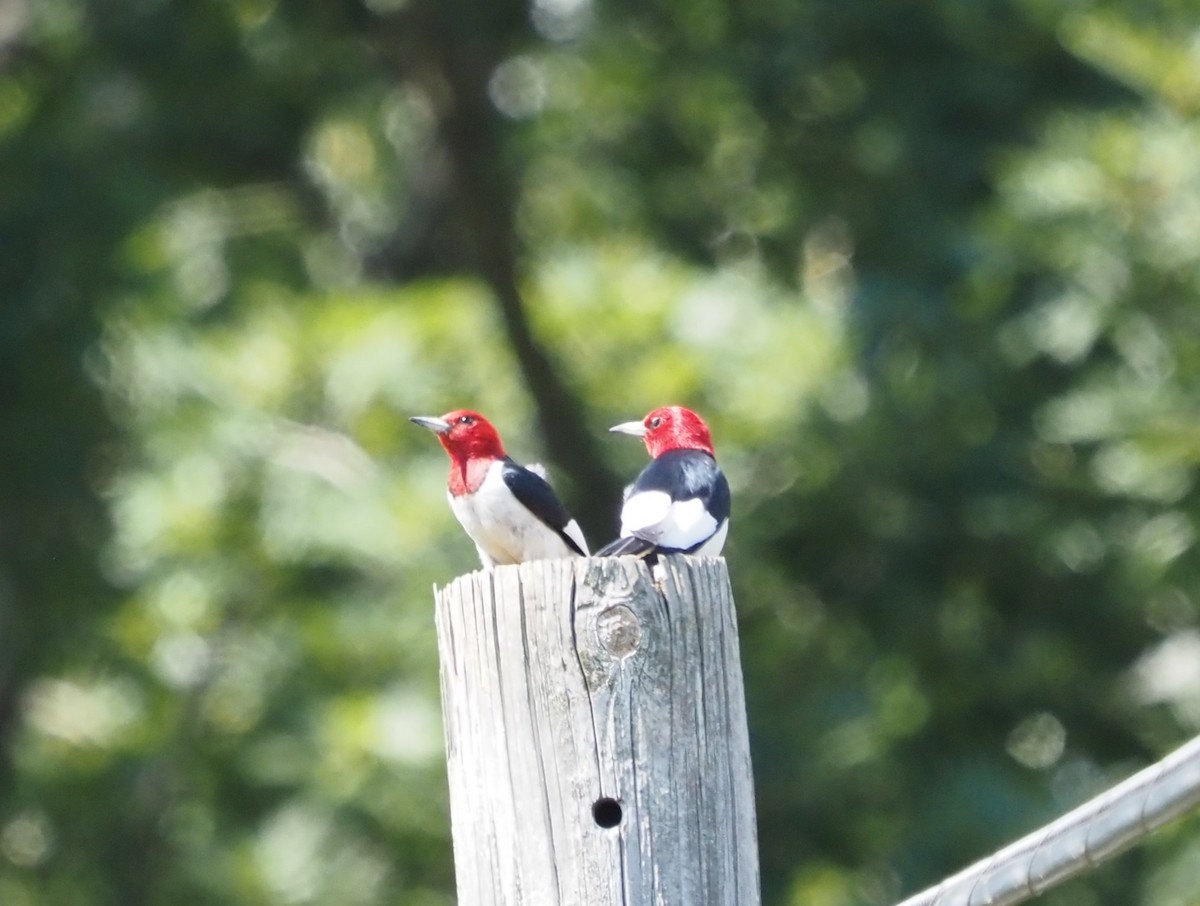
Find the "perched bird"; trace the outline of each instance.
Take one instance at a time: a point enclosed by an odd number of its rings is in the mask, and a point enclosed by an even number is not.
[[[660,553],[683,553],[715,557],[722,549],[727,534],[731,500],[728,482],[716,462],[710,431],[702,419],[689,409],[677,405],[654,409],[642,420],[612,426],[611,431],[642,437],[652,460],[628,490],[621,511],[621,537],[598,551],[597,556],[631,555],[640,557]]]
[[[496,428],[483,416],[471,410],[456,410],[439,417],[412,416],[409,420],[436,433],[451,460],[447,494],[452,511],[475,544],[485,568],[540,559],[587,556],[588,548],[580,528],[541,473],[520,465],[507,456]]]

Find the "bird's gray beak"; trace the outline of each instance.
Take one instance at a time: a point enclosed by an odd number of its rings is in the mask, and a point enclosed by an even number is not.
[[[412,416],[409,420],[413,423],[439,434],[443,434],[449,431],[451,427],[450,423],[441,418],[420,416]]]
[[[639,437],[644,437],[647,432],[645,425],[640,421],[631,421],[616,425],[610,428],[610,432],[621,433]]]

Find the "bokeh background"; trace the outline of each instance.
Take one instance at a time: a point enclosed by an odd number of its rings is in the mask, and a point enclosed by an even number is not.
[[[4,906],[274,904],[449,906],[454,898],[430,588],[477,565],[444,501],[444,453],[405,417],[469,405],[493,416],[517,459],[545,461],[595,546],[614,534],[620,487],[643,465],[644,451],[605,429],[665,402],[689,403],[711,421],[736,504],[728,556],[740,611],[767,906],[880,906],[938,880],[1164,754],[1200,730],[1200,489],[1200,9],[1178,0],[0,0],[0,901]],[[1194,818],[1042,900],[1048,904],[1190,906],[1200,890],[1200,824]]]

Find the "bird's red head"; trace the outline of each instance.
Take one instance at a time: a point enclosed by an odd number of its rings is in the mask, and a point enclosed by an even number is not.
[[[715,456],[710,430],[701,417],[691,410],[681,406],[666,406],[657,408],[648,413],[641,422],[630,422],[615,426],[610,430],[642,437],[651,457],[656,458],[663,453],[673,449],[698,449]]]
[[[502,458],[506,455],[498,431],[483,415],[471,410],[454,410],[438,418],[414,417],[409,420],[435,432],[442,445],[453,460],[459,463],[465,463],[472,460],[489,460]]]

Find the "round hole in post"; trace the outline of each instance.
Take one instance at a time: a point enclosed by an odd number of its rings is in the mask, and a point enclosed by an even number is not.
[[[592,809],[593,818],[599,827],[607,829],[615,827],[621,822],[623,815],[621,804],[615,799],[608,797],[602,797],[594,802]]]

